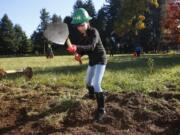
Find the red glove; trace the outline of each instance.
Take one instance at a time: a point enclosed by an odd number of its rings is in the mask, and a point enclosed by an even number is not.
[[[74,54],[77,50],[77,49],[76,45],[73,45],[73,44],[67,48],[67,51],[72,54]]]
[[[75,60],[80,62],[81,63],[82,63],[81,59],[81,55],[77,53],[75,55]]]

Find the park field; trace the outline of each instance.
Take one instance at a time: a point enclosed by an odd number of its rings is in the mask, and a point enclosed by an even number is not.
[[[33,71],[33,78],[28,81],[21,75],[13,75],[4,77],[0,81],[0,134],[10,135],[8,134],[19,135],[33,134],[41,135],[52,134],[50,135],[73,134],[77,135],[84,134],[92,135],[96,134],[100,134],[145,135],[179,135],[180,131],[179,127],[180,121],[180,55],[171,54],[151,55],[144,55],[139,58],[135,58],[128,54],[124,55],[116,55],[112,57],[108,56],[108,62],[102,84],[103,89],[106,93],[106,107],[107,115],[102,123],[93,123],[93,117],[96,107],[96,101],[86,100],[82,98],[87,91],[84,82],[87,67],[88,59],[87,57],[82,58],[83,64],[81,65],[74,60],[73,56],[56,56],[52,59],[47,59],[41,56],[37,57],[16,57],[0,58],[0,68],[6,70],[19,69],[27,67],[32,67]]]
[[[180,87],[180,55],[145,55],[140,58],[134,58],[130,55],[117,55],[113,57],[108,57],[108,63],[102,85],[104,89],[110,92],[130,91],[139,91],[146,92],[160,90],[166,90],[170,84],[176,87]],[[72,56],[58,56],[53,59],[47,59],[44,57],[27,57],[5,58],[0,58],[0,67],[6,70],[19,69],[27,67],[32,67],[34,72],[34,78],[29,82],[25,81],[24,77],[18,76],[8,77],[2,80],[1,79],[1,83],[14,85],[19,86],[26,85],[33,88],[35,86],[39,84],[59,86],[76,89],[82,90],[84,87],[84,81],[86,73],[87,65],[88,62],[86,56],[83,60],[83,65],[79,65],[73,58]]]

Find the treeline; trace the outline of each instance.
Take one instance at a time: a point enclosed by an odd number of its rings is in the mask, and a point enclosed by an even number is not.
[[[23,30],[21,26],[17,24],[16,23],[15,26],[9,18],[7,14],[4,15],[0,21],[0,55],[15,55],[32,54],[36,53],[40,54],[44,53],[44,48],[46,49],[44,45],[46,45],[46,41],[43,36],[43,32],[46,27],[48,23],[53,22],[60,22],[62,21],[61,17],[55,14],[51,17],[50,18],[49,13],[47,13],[46,9],[42,9],[40,12],[41,16],[40,15],[41,22],[29,39],[26,34]]]
[[[2,18],[0,22],[0,54],[3,55],[16,54],[20,54],[31,53],[33,48],[31,40],[32,39],[28,39],[25,33],[22,29],[20,25],[13,25],[13,24],[6,14],[2,17]]]
[[[106,49],[109,50],[119,51],[119,53],[128,53],[134,50],[135,46],[140,46],[146,51],[152,51],[157,50],[160,43],[161,33],[160,25],[161,17],[161,5],[163,4],[163,0],[158,3],[157,0],[143,0],[139,1],[129,0],[106,0],[106,2],[98,12],[96,12],[93,2],[90,0],[83,1],[81,0],[77,0],[73,6],[73,10],[76,10],[78,8],[85,8],[92,17],[91,25],[99,30],[103,42]],[[55,14],[51,17],[50,14],[45,8],[40,11],[40,23],[37,28],[33,33],[30,38],[27,38],[26,34],[19,25],[14,25],[8,17],[7,14],[3,16],[0,22],[0,55],[17,54],[22,54],[31,53],[42,54],[46,52],[48,41],[44,38],[43,33],[48,24],[52,22],[64,22],[68,24],[70,30],[70,34],[71,38],[75,37],[75,29],[70,23],[72,19],[72,14],[66,17],[62,20],[61,16]],[[53,45],[53,50],[57,50],[61,46]]]

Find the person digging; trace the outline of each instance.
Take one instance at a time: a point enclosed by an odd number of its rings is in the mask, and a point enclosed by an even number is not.
[[[99,33],[96,28],[91,27],[89,22],[92,18],[85,9],[81,8],[80,8],[75,11],[73,15],[73,19],[71,23],[74,25],[77,30],[79,35],[78,36],[77,43],[73,44],[67,48],[68,52],[73,54],[77,54],[75,56],[75,60],[80,61],[82,56],[84,55],[88,55],[89,60],[89,64],[87,69],[86,82],[86,86],[89,92],[88,93],[88,98],[91,99],[96,99],[97,101],[97,111],[95,116],[95,120],[98,122],[102,121],[103,118],[105,114],[105,102],[103,89],[101,88],[101,84],[104,74],[107,62],[106,52],[104,47],[103,46]]]

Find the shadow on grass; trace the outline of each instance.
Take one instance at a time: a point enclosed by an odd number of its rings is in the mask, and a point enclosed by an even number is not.
[[[59,74],[66,74],[64,75],[71,73],[76,73],[81,72],[85,70],[86,70],[87,66],[88,65],[76,65],[72,66],[67,66],[53,67],[49,67],[42,70],[41,68],[36,68],[38,69],[35,68],[34,74],[44,74],[48,73]]]
[[[154,68],[157,70],[165,68],[174,67],[172,66],[180,65],[180,55],[176,55],[178,56],[154,56],[142,57],[135,59],[130,58],[130,57],[122,59],[122,57],[121,56],[117,56],[114,58],[110,58],[112,59],[109,63],[108,61],[107,69],[114,71],[130,69],[141,69],[148,68],[147,60],[148,58],[152,58],[154,61]]]
[[[128,69],[133,69],[135,73],[138,70],[146,71],[144,72],[147,73],[148,69],[147,58],[152,58],[154,61],[154,71],[157,72],[162,69],[167,68],[174,67],[172,66],[180,65],[180,55],[178,56],[163,56],[159,55],[157,56],[148,56],[135,59],[133,59],[130,57],[123,57],[119,56],[111,57],[107,65],[107,70],[116,72],[121,71],[125,71]],[[70,73],[73,74],[86,71],[87,65],[75,65],[73,66],[69,66],[55,67],[51,67],[43,69],[43,70],[40,68],[35,69],[34,75],[35,74],[46,74],[50,73],[52,74],[56,74],[60,75],[61,74],[66,75]]]

